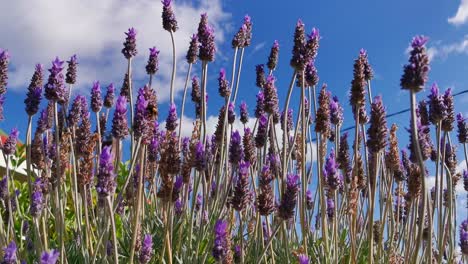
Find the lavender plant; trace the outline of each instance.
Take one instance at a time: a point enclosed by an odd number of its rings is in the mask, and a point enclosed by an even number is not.
[[[403,68],[401,88],[410,92],[411,118],[408,147],[403,147],[397,136],[398,127],[387,123],[385,102],[381,96],[372,97],[371,83],[373,72],[367,51],[360,50],[354,63],[349,95],[349,106],[342,105],[325,83],[320,83],[316,64],[320,41],[319,29],[314,28],[306,35],[306,25],[300,20],[296,23],[291,60],[292,76],[281,113],[276,80],[283,77],[276,73],[280,49],[278,41],[274,41],[265,64],[260,63],[255,66],[257,93],[255,106],[249,106],[242,100],[236,116],[236,102],[240,84],[244,53],[252,41],[252,19],[247,15],[232,39],[233,57],[231,72],[221,69],[217,78],[219,98],[210,99],[221,101],[217,123],[211,136],[207,120],[208,65],[216,59],[215,30],[209,23],[207,14],[202,14],[197,32],[190,37],[186,57],[187,69],[181,106],[176,104],[174,83],[177,75],[174,34],[179,28],[171,0],[163,0],[162,26],[171,35],[173,58],[168,115],[160,124],[158,94],[152,85],[159,71],[159,55],[167,52],[152,46],[144,69],[132,69],[132,61],[137,55],[136,29],[129,28],[121,51],[127,61],[127,70],[118,98],[112,83],[102,95],[99,81],[93,82],[89,101],[83,94],[70,98],[71,89],[78,81],[79,66],[76,54],[71,57],[64,75],[64,62],[55,57],[45,82],[43,65],[37,63],[24,100],[28,121],[25,147],[19,146],[19,131],[15,128],[0,146],[6,163],[5,174],[0,177],[0,263],[95,263],[322,263],[454,263],[468,260],[468,220],[456,223],[457,214],[466,208],[457,208],[455,188],[461,183],[468,192],[468,171],[457,172],[456,147],[462,147],[467,165],[467,125],[462,113],[455,115],[453,94],[449,88],[442,94],[436,84],[432,85],[427,99],[416,101],[426,86],[430,67],[426,46],[427,38],[419,35],[413,39],[408,63]],[[7,51],[0,50],[0,118],[3,114],[10,58]],[[183,121],[189,81],[196,122],[189,128]],[[132,76],[134,70],[146,71],[148,83],[134,92]],[[353,114],[354,132],[341,132],[347,107]],[[15,169],[24,161],[27,165],[27,179],[16,177]],[[435,185],[429,193],[426,182],[429,171],[435,173]],[[298,103],[292,101],[295,93],[300,94]],[[235,126],[237,118],[243,126],[240,130]],[[192,131],[188,137],[182,137],[182,131]],[[192,75],[193,68],[201,73],[200,77]],[[48,105],[41,110],[43,96]],[[457,141],[452,139],[455,128]]]

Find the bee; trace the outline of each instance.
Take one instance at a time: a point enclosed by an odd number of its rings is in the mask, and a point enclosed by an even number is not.
[[[147,112],[150,118],[157,118],[158,114],[158,109],[156,105],[149,103],[151,104],[148,104],[147,108]]]

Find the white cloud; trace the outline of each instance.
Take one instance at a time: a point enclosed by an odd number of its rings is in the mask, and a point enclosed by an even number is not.
[[[34,64],[39,62],[49,69],[51,60],[56,56],[65,59],[76,53],[79,60],[78,87],[89,89],[92,80],[99,79],[103,85],[113,81],[120,88],[126,68],[126,61],[121,53],[122,45],[125,37],[124,32],[130,27],[134,27],[138,30],[137,39],[138,56],[134,59],[134,80],[146,80],[145,66],[150,47],[155,46],[160,50],[160,67],[155,84],[160,100],[168,99],[170,77],[172,66],[172,47],[169,33],[163,30],[161,18],[162,4],[158,1],[147,0],[123,1],[103,0],[99,1],[89,0],[47,0],[37,1],[19,0],[5,2],[2,7],[3,13],[0,17],[0,23],[6,26],[0,28],[0,48],[8,49],[11,54],[12,70],[10,75],[9,86],[13,88],[22,88],[27,86],[34,68]],[[224,41],[225,27],[222,26],[231,16],[222,9],[221,0],[194,1],[173,1],[175,13],[180,29],[174,34],[177,47],[178,75],[176,82],[176,92],[183,89],[185,63],[183,63],[190,36],[196,32],[200,14],[204,12],[208,13],[209,21],[215,28],[217,42]]]
[[[456,25],[461,25],[467,22],[468,20],[468,0],[461,0],[461,2],[456,13],[453,17],[448,18],[448,22],[451,24]]]
[[[434,45],[430,46],[428,49],[428,55],[431,61],[435,58],[440,58],[445,59],[449,56],[452,55],[456,55],[463,54],[468,55],[468,35],[465,35],[462,39],[456,42],[445,44],[439,41],[440,42],[435,42]]]

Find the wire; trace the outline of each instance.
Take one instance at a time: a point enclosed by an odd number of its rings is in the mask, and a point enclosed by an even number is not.
[[[399,115],[410,111],[410,108],[407,108],[390,114],[387,114],[386,117],[387,118]],[[341,129],[340,132],[343,132],[351,130],[355,128],[355,125],[351,126]],[[464,90],[457,93],[453,94],[453,98],[454,97],[467,93],[468,93],[468,89],[466,90]],[[311,141],[313,142],[317,140],[318,139],[314,138]]]

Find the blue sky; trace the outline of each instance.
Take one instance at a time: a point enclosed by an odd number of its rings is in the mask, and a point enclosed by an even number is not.
[[[372,83],[373,95],[382,95],[389,114],[409,106],[409,94],[400,90],[399,83],[403,65],[407,60],[406,50],[413,35],[422,34],[431,37],[428,46],[431,59],[430,83],[436,81],[442,89],[452,87],[457,92],[468,88],[468,20],[468,0],[452,1],[419,0],[367,1],[362,0],[346,1],[329,0],[325,1],[210,0],[204,1],[175,1],[176,16],[179,21],[180,30],[176,33],[177,55],[179,62],[177,84],[177,97],[180,101],[186,69],[183,59],[190,35],[195,31],[200,13],[207,11],[211,23],[215,25],[219,52],[215,62],[209,66],[210,80],[208,91],[210,95],[209,114],[213,125],[222,100],[218,97],[216,80],[219,69],[224,66],[230,76],[233,51],[230,46],[231,37],[240,25],[245,14],[250,14],[253,22],[253,43],[246,51],[240,85],[239,98],[246,101],[253,113],[256,92],[254,68],[256,64],[265,63],[272,43],[277,39],[280,44],[280,61],[276,73],[279,98],[284,99],[292,72],[289,62],[295,25],[299,17],[305,23],[308,32],[314,27],[319,28],[322,37],[318,56],[316,61],[321,83],[326,82],[333,94],[338,95],[348,114],[347,95],[352,77],[352,64],[361,48],[367,49],[376,76]],[[98,79],[103,86],[114,81],[118,90],[121,85],[126,63],[120,52],[126,29],[134,25],[138,31],[137,42],[139,53],[135,62],[135,86],[140,87],[147,81],[144,69],[149,47],[156,45],[161,51],[161,68],[155,85],[161,100],[161,112],[160,119],[164,121],[167,110],[168,86],[171,58],[170,37],[161,27],[161,4],[157,1],[144,0],[132,1],[119,1],[103,0],[97,4],[91,0],[72,0],[64,4],[57,0],[49,0],[42,4],[19,0],[3,4],[4,14],[1,18],[0,47],[11,52],[11,69],[9,90],[5,107],[6,120],[0,124],[1,128],[7,132],[13,127],[18,127],[24,139],[27,119],[23,109],[24,95],[36,62],[41,62],[49,69],[51,60],[57,55],[65,59],[77,52],[80,63],[78,90],[88,94],[93,80]],[[402,129],[408,125],[408,114],[388,119],[389,123],[397,123],[400,128],[399,138],[406,144],[407,133]],[[468,95],[456,97],[456,110],[468,115]],[[346,113],[344,127],[352,124],[352,117]],[[297,103],[299,91],[295,90],[293,100]],[[426,96],[426,92],[419,94],[419,98]],[[198,73],[200,64],[195,67]]]

